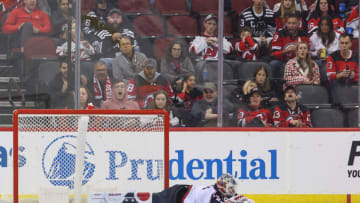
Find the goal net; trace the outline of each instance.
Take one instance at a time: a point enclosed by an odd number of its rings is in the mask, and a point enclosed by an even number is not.
[[[131,191],[158,192],[168,187],[169,181],[169,141],[168,137],[169,125],[167,112],[154,110],[16,110],[14,114],[14,136],[13,149],[14,155],[13,194],[15,203],[29,196],[41,201],[44,197],[49,196],[48,201],[52,201],[49,194],[53,191],[55,195],[61,196],[65,199],[80,192],[83,196],[92,192],[124,192]]]

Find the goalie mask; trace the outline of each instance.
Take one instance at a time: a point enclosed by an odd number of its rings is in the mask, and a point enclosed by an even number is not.
[[[236,181],[233,176],[227,173],[225,173],[220,176],[217,181],[216,184],[217,189],[224,195],[222,196],[229,197],[233,196],[236,194],[235,187],[237,185]]]

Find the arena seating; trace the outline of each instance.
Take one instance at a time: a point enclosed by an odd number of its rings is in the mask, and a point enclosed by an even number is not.
[[[155,3],[155,7],[159,10],[162,15],[188,15],[189,13],[189,11],[187,9],[188,5],[186,4],[186,0],[178,0],[174,1],[164,0],[156,0]]]
[[[318,85],[308,85],[302,84],[304,85],[300,85],[296,86],[298,98],[299,102],[303,104],[308,108],[312,109],[325,108],[330,108],[331,106],[329,99],[328,92],[326,88],[322,86]]]
[[[157,39],[156,40],[154,44],[154,48],[153,51],[155,56],[158,60],[162,59],[166,54],[169,45],[172,40],[176,38],[171,38],[166,37]]]
[[[344,116],[342,112],[338,109],[318,109],[311,112],[311,118],[313,126],[314,127],[333,128],[340,127],[338,128],[344,127]]]
[[[242,11],[247,8],[251,6],[252,5],[252,1],[235,0],[234,0],[232,2],[232,10],[236,12],[237,14],[241,14]]]
[[[346,116],[347,120],[347,126],[350,127],[354,127],[354,128],[358,127],[359,121],[359,109],[357,108],[355,109],[351,109],[347,112]]]
[[[136,15],[147,14],[151,14],[151,8],[149,0],[125,0],[127,1],[122,0],[118,0],[118,4],[119,8],[122,12],[124,12],[129,15]]]
[[[193,9],[191,10],[200,14],[205,15],[211,13],[217,13],[218,11],[218,0],[206,0],[206,2],[205,4],[203,0],[191,0],[192,4],[191,8]]]
[[[168,34],[173,36],[182,37],[194,37],[198,35],[198,26],[197,21],[193,18],[189,16],[173,16],[169,18],[168,17],[167,24]]]
[[[60,63],[57,61],[42,61],[44,62],[40,62],[38,69],[39,69],[39,83],[44,85],[47,87],[52,80],[59,71]]]
[[[96,5],[95,0],[81,0],[81,7],[82,13],[85,13],[86,14],[91,11],[94,10]]]
[[[156,15],[140,15],[135,18],[134,23],[134,30],[138,37],[151,37],[153,38],[163,36],[165,33],[164,26],[164,22],[163,18]]]
[[[271,68],[268,63],[262,62],[242,62],[239,67],[238,65],[236,68],[238,72],[239,78],[241,80],[246,81],[244,80],[249,80],[254,78],[254,73],[257,69],[261,67],[265,67],[267,69],[269,76],[269,78],[272,78],[271,73]]]
[[[22,70],[22,74],[25,75],[25,74],[29,77],[37,76],[37,72],[33,73],[33,71],[37,71],[37,67],[40,61],[53,60],[57,58],[58,57],[56,53],[56,45],[54,41],[50,38],[45,36],[36,36],[30,38],[25,42],[24,47],[24,53],[25,59],[24,66],[24,70]],[[26,73],[30,73],[34,75],[30,76]]]
[[[205,82],[217,82],[218,74],[218,72],[217,61],[201,61],[203,62],[197,64],[195,67],[195,74],[198,81],[202,83]],[[228,62],[224,61],[223,67],[224,81],[228,80],[232,80],[237,79],[233,76],[235,75],[233,70],[232,63],[233,62]]]
[[[338,104],[343,108],[357,108],[359,107],[358,96],[358,88],[356,85],[348,86],[339,86],[341,85],[334,87],[334,91],[332,96],[332,100],[334,104]]]

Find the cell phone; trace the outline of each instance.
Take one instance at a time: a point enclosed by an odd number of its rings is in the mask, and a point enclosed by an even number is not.
[[[346,64],[346,70],[349,70],[350,69],[348,64],[347,66]]]

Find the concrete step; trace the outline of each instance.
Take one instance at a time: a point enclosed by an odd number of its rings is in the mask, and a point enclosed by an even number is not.
[[[27,101],[26,100],[25,105],[24,107],[22,106],[22,102],[20,101],[14,101],[14,104],[16,108],[30,108],[35,108],[36,106],[35,102],[33,101]],[[10,103],[8,102],[10,101],[0,101],[0,108],[3,107],[10,108],[12,107]]]

